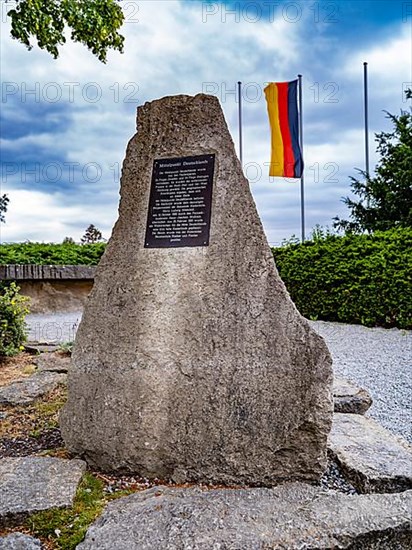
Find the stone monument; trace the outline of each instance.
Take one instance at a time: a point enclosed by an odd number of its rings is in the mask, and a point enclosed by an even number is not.
[[[61,416],[62,433],[69,450],[85,458],[88,463],[105,471],[132,472],[146,477],[228,484],[272,485],[284,480],[317,480],[326,466],[326,441],[332,422],[332,372],[330,355],[322,338],[315,333],[294,306],[279,275],[217,98],[201,94],[196,96],[173,96],[150,102],[138,109],[137,132],[128,145],[122,173],[119,217],[96,274],[95,283],[78,330],[69,378],[69,398]]]

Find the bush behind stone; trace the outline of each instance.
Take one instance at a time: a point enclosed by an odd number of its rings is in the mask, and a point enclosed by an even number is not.
[[[396,327],[406,329],[412,329],[412,228],[399,228],[383,232],[376,232],[372,234],[349,234],[342,236],[326,234],[301,244],[291,243],[273,250],[277,268],[292,298],[302,315],[310,319],[360,324],[368,326]]]
[[[29,298],[21,296],[19,293],[20,288],[13,282],[4,286],[0,291],[0,358],[15,355],[21,351],[23,342],[26,340],[26,330],[25,317],[29,310],[28,306]]]

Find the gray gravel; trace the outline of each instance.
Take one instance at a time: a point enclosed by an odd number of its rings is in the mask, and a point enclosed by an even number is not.
[[[334,368],[337,375],[347,378],[370,392],[374,401],[368,413],[384,426],[395,434],[400,435],[412,443],[411,419],[412,405],[412,331],[394,329],[368,328],[362,326],[318,321],[310,322],[314,329],[325,338],[334,359]],[[29,328],[29,339],[44,342],[56,342],[73,341],[82,312],[74,312],[49,315],[33,314],[27,317]]]
[[[373,399],[373,403],[367,414],[374,418],[382,425],[395,434],[400,435],[412,443],[411,423],[412,401],[412,368],[412,331],[394,329],[368,328],[358,325],[352,325],[319,321],[310,323],[314,329],[325,338],[334,360],[334,369],[337,375],[347,378],[368,390]]]
[[[26,318],[29,331],[28,336],[28,341],[39,342],[56,343],[74,341],[75,334],[82,315],[81,311],[50,314],[29,314]]]

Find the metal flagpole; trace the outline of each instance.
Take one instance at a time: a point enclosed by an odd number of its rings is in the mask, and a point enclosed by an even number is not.
[[[303,161],[303,111],[302,107],[303,103],[302,96],[302,75],[298,73],[299,93],[299,142],[301,151],[302,159]],[[302,244],[305,240],[305,218],[304,195],[304,169],[303,167],[301,177],[301,186],[300,184],[301,192],[301,238]]]
[[[364,61],[364,110],[365,132],[365,171],[368,178],[369,175],[369,154],[368,131],[368,63]]]
[[[242,128],[242,82],[238,80],[238,105],[239,127],[239,156],[242,167],[243,169],[243,149]]]

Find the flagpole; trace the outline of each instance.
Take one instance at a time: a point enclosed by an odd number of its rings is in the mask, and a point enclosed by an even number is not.
[[[243,146],[242,125],[242,82],[238,80],[238,109],[239,131],[239,156],[242,167],[243,169]]]
[[[302,75],[298,73],[299,93],[299,141],[301,152],[302,158],[303,162],[303,111],[302,88]],[[301,238],[302,244],[305,240],[305,217],[304,194],[304,166],[302,170],[300,186],[301,196]]]
[[[366,176],[369,177],[369,151],[368,128],[368,86],[368,63],[364,62],[364,113],[365,135],[365,168]]]

